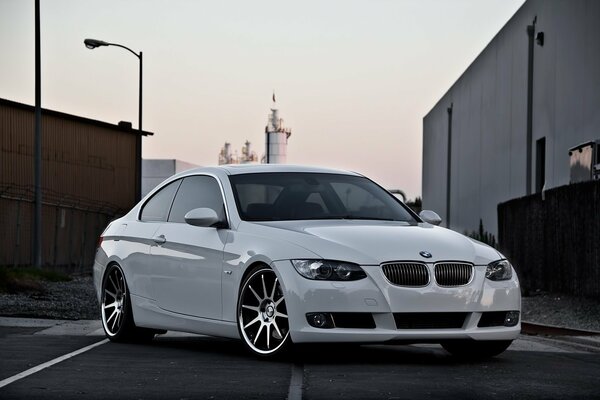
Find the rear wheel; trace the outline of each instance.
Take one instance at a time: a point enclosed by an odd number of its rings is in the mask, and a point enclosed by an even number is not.
[[[261,266],[252,271],[244,281],[241,287],[238,304],[238,329],[245,345],[253,353],[260,356],[273,356],[281,354],[288,348],[291,342],[289,335],[289,325],[285,301],[281,286],[276,275],[273,270],[266,266]]]
[[[155,332],[150,329],[136,327],[134,323],[130,297],[126,281],[122,270],[119,265],[114,264],[108,267],[103,281],[101,299],[101,314],[102,324],[107,337],[112,341],[118,342],[133,341],[146,341],[151,340],[154,336]]]
[[[458,340],[456,341],[449,341],[441,343],[443,348],[454,356],[463,359],[477,360],[484,359],[496,356],[505,351],[511,344],[513,340],[499,341],[485,341],[463,340]]]

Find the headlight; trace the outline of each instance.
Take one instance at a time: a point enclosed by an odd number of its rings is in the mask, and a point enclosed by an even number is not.
[[[496,281],[508,280],[512,278],[512,266],[508,260],[500,260],[489,264],[486,270],[486,278],[491,280]]]
[[[362,279],[366,277],[366,274],[362,268],[357,265],[345,262],[322,260],[291,260],[292,264],[298,273],[308,279],[319,280],[349,281]]]

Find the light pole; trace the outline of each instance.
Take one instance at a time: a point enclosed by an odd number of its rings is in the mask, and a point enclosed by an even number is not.
[[[141,150],[142,126],[142,88],[143,58],[143,54],[140,50],[139,54],[127,47],[120,44],[105,42],[105,41],[87,38],[84,41],[85,46],[89,49],[94,49],[103,46],[114,46],[122,48],[128,51],[134,55],[139,59],[139,99],[138,122],[138,126],[139,134],[136,143],[136,151],[137,155],[136,166],[137,173],[136,192],[136,201],[141,200]]]

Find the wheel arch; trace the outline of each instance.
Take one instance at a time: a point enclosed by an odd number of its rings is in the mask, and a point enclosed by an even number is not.
[[[111,259],[103,266],[97,262],[94,268],[94,278],[93,276],[94,284],[94,288],[96,292],[96,297],[99,303],[103,302],[102,301],[102,293],[106,277],[109,270],[113,265],[118,265],[122,270],[123,268],[117,260]]]
[[[264,260],[260,259],[259,260],[255,260],[248,264],[244,270],[241,277],[240,282],[239,280],[235,306],[235,320],[237,324],[239,316],[239,303],[243,284],[250,274],[258,268],[264,266],[272,269],[271,265]]]
[[[107,277],[108,273],[112,266],[118,266],[121,270],[123,272],[123,276],[125,280],[126,285],[127,284],[127,280],[122,266],[119,262],[115,260],[110,260],[106,265],[102,273],[102,278],[100,282],[101,283],[100,287],[100,291],[104,287],[105,281]],[[100,293],[100,298],[102,297],[102,293]],[[128,286],[127,289],[129,289]]]

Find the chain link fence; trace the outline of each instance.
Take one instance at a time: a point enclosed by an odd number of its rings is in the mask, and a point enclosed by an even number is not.
[[[56,268],[71,273],[90,273],[93,263],[98,237],[110,221],[123,215],[125,211],[111,204],[88,199],[66,196],[48,189],[43,189],[42,226],[43,239],[42,250],[43,266]],[[32,243],[34,208],[34,192],[33,187],[9,185],[0,185],[0,265],[13,266],[32,266]]]

